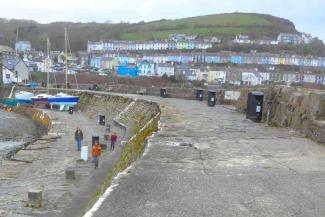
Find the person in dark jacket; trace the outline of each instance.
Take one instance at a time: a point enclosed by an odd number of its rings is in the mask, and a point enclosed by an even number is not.
[[[83,134],[82,130],[78,127],[76,131],[75,132],[75,138],[77,146],[77,150],[80,151],[81,149],[81,143],[83,139]]]
[[[111,144],[110,151],[114,150],[112,151],[114,151],[115,145],[117,141],[117,136],[115,132],[111,135]]]

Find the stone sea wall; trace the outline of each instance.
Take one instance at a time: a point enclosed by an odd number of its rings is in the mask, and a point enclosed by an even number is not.
[[[73,96],[74,95],[80,96],[80,102],[76,108],[88,114],[92,118],[98,118],[98,114],[104,115],[107,123],[112,123],[123,129],[129,137],[133,136],[140,129],[160,111],[158,104],[150,102],[143,100],[137,100],[126,97],[114,95],[96,93],[82,92],[72,92]]]
[[[40,110],[31,108],[25,108],[21,107],[17,108],[16,107],[9,109],[7,112],[11,111],[21,115],[25,116],[33,121],[35,128],[31,133],[32,134],[24,137],[27,137],[23,139],[23,144],[16,147],[12,149],[6,153],[6,158],[10,158],[23,147],[25,147],[38,139],[43,135],[47,133],[50,128],[52,127],[51,118],[44,112]],[[0,101],[5,98],[10,94],[10,88],[6,88],[0,87]],[[11,139],[16,140],[16,137]],[[23,136],[22,132],[21,133]]]
[[[51,118],[50,117],[47,113],[37,109],[32,108],[18,107],[16,108],[14,108],[13,111],[18,113],[26,115],[32,119],[36,124],[43,132],[49,130],[52,126]]]
[[[79,109],[87,114],[91,117],[96,118],[100,114],[105,115],[107,123],[111,123],[125,131],[126,139],[122,152],[119,158],[100,185],[92,196],[84,212],[92,206],[111,184],[113,179],[118,173],[123,171],[129,166],[138,158],[141,156],[146,146],[147,137],[158,131],[158,124],[160,117],[160,109],[158,104],[156,103],[144,100],[139,100],[121,96],[102,93],[71,91],[67,91],[71,94],[79,96],[81,100],[76,109]]]
[[[307,136],[321,143],[325,143],[325,91],[306,89],[281,86],[262,89],[259,90],[265,93],[264,99],[263,120],[268,122],[269,125],[288,128],[298,131]],[[247,102],[247,94],[254,89],[241,89],[241,95],[237,103],[238,110],[242,112],[246,112]]]

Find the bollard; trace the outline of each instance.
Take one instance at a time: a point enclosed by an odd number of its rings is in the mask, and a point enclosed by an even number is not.
[[[99,115],[98,121],[99,123],[99,125],[105,126],[105,115]]]
[[[216,97],[216,91],[210,90],[208,92],[208,106],[213,107],[215,106],[217,98]]]
[[[72,180],[75,179],[75,170],[72,168],[67,168],[65,172],[66,179]]]
[[[28,200],[27,207],[35,208],[39,208],[42,207],[42,190],[38,189],[32,189],[28,191]]]
[[[99,136],[92,136],[92,147],[94,145],[96,141],[99,143]]]
[[[197,89],[196,92],[196,100],[202,101],[203,99],[204,90],[202,89]]]
[[[259,91],[255,91],[248,93],[246,114],[246,118],[250,119],[256,122],[260,122],[262,120],[263,112],[263,103],[264,93]]]
[[[73,107],[69,107],[68,111],[70,115],[71,114],[72,115],[74,111],[74,108]]]
[[[167,89],[165,88],[161,88],[160,91],[160,95],[162,98],[166,98],[167,96]]]

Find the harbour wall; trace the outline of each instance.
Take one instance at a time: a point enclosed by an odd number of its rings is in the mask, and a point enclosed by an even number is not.
[[[298,131],[304,135],[321,143],[325,143],[325,91],[300,88],[297,88],[282,86],[274,87],[258,89],[264,93],[263,117],[263,121],[268,123],[271,126],[289,128]],[[246,112],[247,104],[247,97],[249,92],[256,89],[243,88],[240,92],[241,93],[239,99],[236,104],[238,110],[242,112]]]

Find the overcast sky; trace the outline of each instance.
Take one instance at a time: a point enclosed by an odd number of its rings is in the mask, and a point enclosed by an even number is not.
[[[0,17],[9,18],[32,19],[42,23],[57,21],[89,22],[93,21],[102,22],[109,20],[113,22],[126,21],[132,22],[157,20],[164,18],[168,19],[211,14],[235,12],[252,12],[269,14],[289,19],[295,23],[296,27],[299,31],[306,32],[325,40],[325,0],[30,0],[26,1],[16,0],[0,0],[1,4],[1,10]]]

